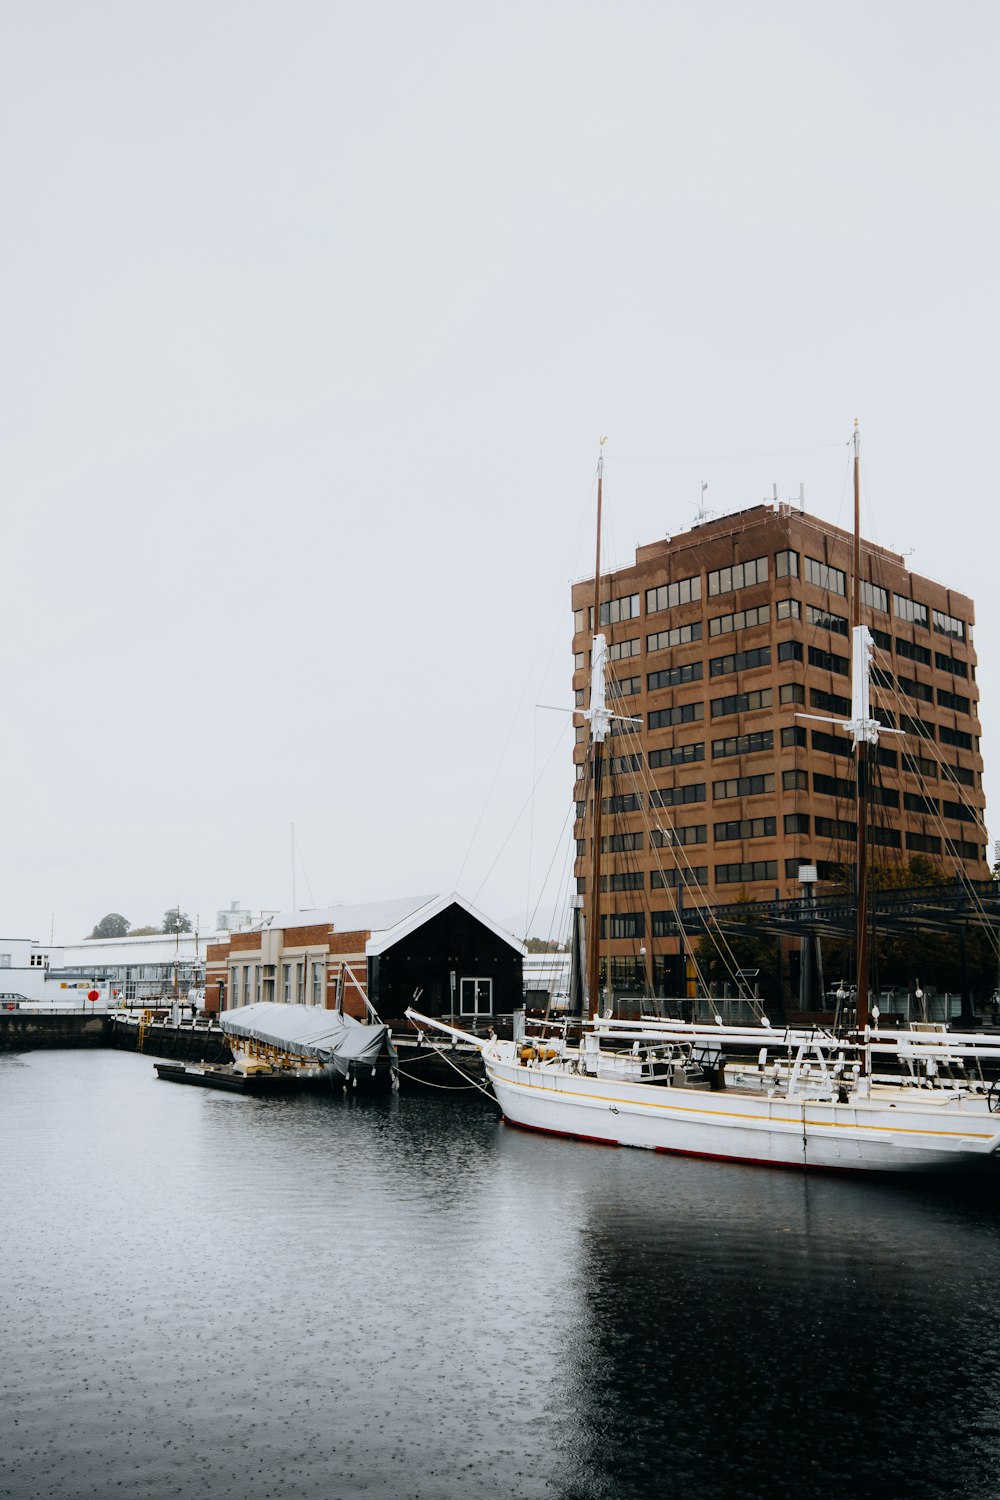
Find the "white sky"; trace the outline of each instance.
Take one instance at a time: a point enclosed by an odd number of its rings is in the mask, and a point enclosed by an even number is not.
[[[534,706],[570,702],[569,579],[590,571],[597,439],[606,432],[610,562],[627,563],[635,544],[691,524],[703,479],[715,512],[805,492],[808,510],[849,525],[848,439],[855,414],[862,420],[868,536],[912,554],[909,565],[976,598],[987,794],[995,807],[1000,759],[996,467],[999,11],[993,3],[769,3],[765,0],[473,3],[5,0],[0,8],[0,483],[3,557],[0,932],[73,941],[111,909],[143,925],[177,902],[204,924],[233,898],[257,910],[291,905],[291,824],[296,825],[299,905],[458,889],[502,922],[557,899],[571,786],[569,719]]]

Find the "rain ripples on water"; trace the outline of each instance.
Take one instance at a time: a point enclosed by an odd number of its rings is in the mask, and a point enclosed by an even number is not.
[[[263,1102],[158,1083],[148,1057],[65,1051],[0,1056],[4,1306],[0,1366],[0,1498],[70,1500],[94,1496],[457,1500],[480,1494],[558,1500],[615,1500],[649,1496],[918,1500],[945,1495],[1000,1500],[1000,1180],[994,1175],[959,1184],[821,1179],[532,1137],[504,1127],[483,1097],[431,1092],[386,1099],[334,1093]]]

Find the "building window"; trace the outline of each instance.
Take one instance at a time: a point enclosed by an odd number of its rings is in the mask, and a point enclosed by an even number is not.
[[[649,752],[648,763],[650,768],[654,769],[682,764],[705,761],[705,749],[704,742],[697,742],[667,749],[653,750]]]
[[[282,963],[282,992],[283,1000],[286,1004],[291,1002],[291,963]]]
[[[638,637],[612,644],[607,647],[607,660],[614,661],[631,658],[640,655],[640,641]]]
[[[960,803],[944,800],[942,804],[942,813],[944,817],[965,822],[978,823],[979,819],[974,810]]]
[[[652,790],[649,795],[649,804],[651,808],[700,803],[705,800],[706,792],[706,783],[693,783],[683,786]]]
[[[708,590],[709,598],[768,581],[768,560],[766,556],[741,563],[737,563],[708,574]]]
[[[849,699],[817,689],[810,689],[810,706],[835,716],[846,718],[850,716],[851,708],[851,703]]]
[[[645,925],[643,912],[610,914],[601,918],[601,937],[615,939],[643,938],[645,934]]]
[[[717,885],[740,884],[777,879],[777,862],[772,860],[715,865],[715,877]]]
[[[837,654],[823,650],[817,647],[812,646],[808,647],[808,664],[839,675],[850,676],[850,669],[848,659]]]
[[[12,957],[11,953],[0,953],[0,968],[10,968],[12,965],[11,961]]]
[[[644,834],[640,832],[625,832],[602,836],[602,851],[610,853],[627,852],[641,850],[644,846]],[[583,845],[584,841],[579,841],[578,854],[582,855],[584,851]]]
[[[800,704],[804,703],[804,689],[801,683],[787,683],[780,686],[779,698],[781,704],[796,703]]]
[[[930,686],[900,674],[897,679],[900,690],[912,698],[928,703],[933,701],[933,693]]]
[[[941,855],[941,839],[935,836],[906,832],[906,846],[908,851],[934,855]]]
[[[611,757],[608,764],[610,773],[614,775],[620,775],[642,769],[642,753],[635,752]]]
[[[871,609],[886,613],[888,612],[888,595],[885,589],[867,581],[862,581],[860,585],[860,595],[862,604]]]
[[[719,759],[771,750],[773,746],[773,731],[768,730],[749,734],[734,736],[712,742],[712,759]]]
[[[793,769],[782,772],[782,785],[784,790],[807,790],[807,773],[803,770]]]
[[[732,695],[711,701],[711,718],[719,718],[738,713],[755,711],[772,706],[772,690],[768,688],[749,692]]]
[[[296,1002],[301,1005],[305,1003],[305,978],[306,966],[304,961],[296,962]]]
[[[773,773],[761,774],[720,780],[713,782],[713,800],[724,800],[768,793],[774,790],[775,778]]]
[[[799,578],[799,554],[795,551],[785,550],[779,552],[775,555],[776,573],[776,578],[792,577]]]
[[[770,617],[768,604],[709,619],[709,636],[716,636],[767,623]]]
[[[813,790],[818,794],[846,800],[852,800],[856,793],[856,786],[854,781],[844,778],[831,776],[820,773],[813,773]]]
[[[922,738],[934,740],[936,732],[934,724],[916,717],[904,714],[900,716],[900,728],[905,732]]]
[[[901,595],[893,593],[893,612],[895,617],[905,622],[914,624],[926,629],[928,625],[928,610],[926,606]]]
[[[935,666],[939,669],[955,676],[968,678],[968,666],[966,662],[941,653],[936,652],[934,658]]]
[[[698,575],[660,586],[646,591],[646,615],[700,600],[701,596],[701,579]]]
[[[933,626],[935,631],[949,636],[960,641],[965,639],[966,629],[965,624],[960,620],[936,609],[932,611]]]
[[[621,814],[641,811],[643,806],[642,793],[637,792],[614,795],[602,800],[602,812],[613,814]]]
[[[700,620],[689,624],[679,626],[647,636],[646,641],[647,652],[653,652],[700,640],[702,636],[702,626]]]
[[[903,638],[898,638],[895,643],[896,655],[924,665],[931,665],[931,652],[926,648]]]
[[[325,966],[323,962],[313,962],[312,967],[312,1004],[319,1007],[324,1003],[323,980]]]
[[[651,832],[651,847],[662,848],[702,844],[707,842],[707,825],[688,825],[690,826],[667,829],[654,828]]]
[[[640,610],[640,595],[636,593],[601,603],[599,611],[600,625],[605,626],[638,617]]]
[[[855,821],[815,816],[815,830],[817,837],[848,841],[856,838],[857,826]]]
[[[716,677],[769,665],[771,661],[771,652],[768,646],[715,658],[710,660],[710,677]]]
[[[784,599],[778,601],[776,607],[776,616],[777,620],[792,619],[799,620],[801,616],[800,603],[797,599]]]
[[[806,747],[807,743],[806,731],[802,726],[794,725],[781,728],[781,747]]]
[[[848,622],[846,618],[832,613],[828,610],[807,604],[806,609],[806,623],[817,628],[826,630],[847,637],[849,633]]]
[[[778,662],[793,660],[801,662],[803,658],[803,651],[802,642],[795,640],[789,640],[778,643]]]
[[[677,686],[683,683],[702,680],[703,674],[703,665],[702,661],[698,661],[648,674],[647,679],[648,691]]]
[[[973,750],[973,738],[970,734],[942,725],[939,729],[939,736],[941,743],[958,748],[969,750]]]
[[[979,860],[983,858],[983,849],[977,844],[970,841],[948,839],[947,843],[948,851],[956,857],[968,860]]]
[[[670,868],[666,870],[652,870],[650,883],[652,889],[661,889],[676,888],[689,885],[704,885],[707,881],[708,875],[707,866],[689,866],[682,868]]]
[[[674,725],[702,720],[704,716],[704,703],[696,702],[650,712],[648,716],[649,730],[654,730]]]
[[[969,714],[971,706],[968,697],[938,688],[937,693],[937,701],[939,706],[960,713]]]
[[[606,892],[617,892],[635,890],[640,890],[644,888],[644,871],[629,871],[627,872],[613,873],[602,876],[601,881],[601,891]]]
[[[774,837],[776,830],[776,820],[773,816],[757,818],[718,822],[714,826],[714,837],[717,842],[768,837]]]
[[[816,559],[806,556],[805,561],[805,577],[807,582],[818,588],[846,597],[846,576],[844,572]]]
[[[955,765],[946,767],[947,779],[969,787],[975,788],[979,783],[978,773],[961,766]]]
[[[810,830],[810,819],[809,815],[801,813],[784,814],[784,833],[789,834],[808,834]]]
[[[233,967],[231,975],[230,989],[231,999],[231,1008],[239,1007],[240,1003],[239,976],[239,968]]]
[[[606,684],[607,697],[611,699],[631,696],[639,693],[641,689],[641,677],[630,677],[616,681],[609,678]]]
[[[892,848],[901,848],[901,835],[898,829],[882,826],[869,826],[868,831],[868,841],[875,845]]]

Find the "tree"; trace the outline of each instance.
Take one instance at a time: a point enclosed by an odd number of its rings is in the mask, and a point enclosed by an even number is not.
[[[104,916],[95,926],[90,935],[91,939],[124,937],[129,931],[130,923],[121,914],[112,912]]]
[[[192,924],[188,915],[181,912],[179,908],[172,908],[165,913],[162,932],[166,934],[183,933],[192,931]]]
[[[161,929],[155,926],[148,925],[133,927],[129,930],[129,936],[134,937],[154,935],[160,935]]]
[[[529,937],[525,944],[528,953],[537,954],[557,953],[564,950],[556,939],[542,939],[535,937]]]

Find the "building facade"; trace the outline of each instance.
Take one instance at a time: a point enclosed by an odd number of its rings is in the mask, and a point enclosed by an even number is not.
[[[471,1019],[510,1012],[522,1003],[522,945],[455,894],[447,897],[421,896],[278,915],[249,930],[236,931],[210,944],[207,953],[205,1008],[212,1013],[262,1001],[341,1008],[361,1021],[374,1013],[383,1021],[399,1021],[410,1004],[434,1016],[449,1015]]]
[[[602,923],[615,987],[652,986],[668,993],[679,984],[675,907],[718,905],[735,900],[801,896],[800,870],[816,870],[819,890],[830,889],[855,862],[854,743],[839,724],[850,717],[851,534],[790,506],[761,505],[636,549],[635,562],[601,580],[600,627],[608,639],[608,697],[617,719],[606,744],[602,800]],[[862,548],[861,614],[875,641],[872,699],[876,718],[899,733],[881,737],[868,821],[872,859],[900,862],[926,855],[948,875],[988,878],[972,600],[908,570],[902,556],[864,541]],[[593,790],[587,779],[587,725],[578,720],[575,749],[577,890],[586,891]],[[588,706],[594,587],[592,578],[573,585],[575,703]]]

